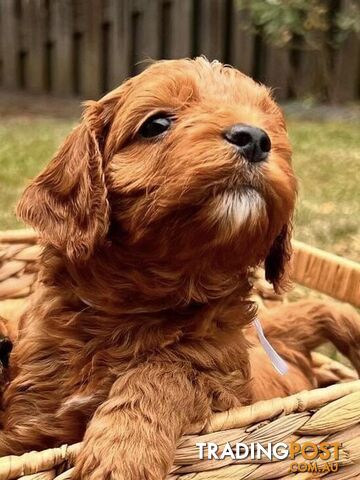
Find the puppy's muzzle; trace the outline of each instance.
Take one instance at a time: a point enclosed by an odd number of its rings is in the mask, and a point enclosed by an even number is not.
[[[244,124],[239,123],[227,128],[223,133],[225,140],[236,146],[242,156],[251,163],[261,162],[266,160],[271,149],[271,142],[269,137],[265,131],[259,128]]]

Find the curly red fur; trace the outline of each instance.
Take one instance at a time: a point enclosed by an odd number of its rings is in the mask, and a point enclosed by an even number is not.
[[[11,381],[4,396],[4,426],[0,436],[0,455],[80,441],[84,437],[84,446],[76,464],[74,478],[92,479],[158,480],[165,477],[172,464],[177,440],[194,422],[205,422],[212,411],[221,411],[271,395],[283,395],[311,387],[309,349],[322,340],[317,321],[306,325],[319,314],[332,321],[333,314],[324,307],[283,307],[266,327],[290,365],[289,377],[278,377],[257,349],[251,349],[250,341],[256,344],[249,327],[257,312],[250,299],[249,270],[265,260],[268,277],[279,289],[290,254],[289,232],[296,196],[296,181],[291,165],[291,151],[283,117],[267,89],[234,69],[201,59],[158,62],[97,102],[87,104],[82,123],[72,132],[52,161],[25,191],[18,208],[19,216],[39,230],[45,248],[41,261],[40,284],[30,307],[22,320],[19,335],[12,357]],[[248,164],[235,148],[224,140],[222,131],[237,122],[260,126],[271,138],[272,148],[268,160],[256,166]],[[139,128],[147,118],[161,111],[174,118],[169,132],[154,140],[139,137]],[[308,345],[287,321],[303,328],[314,341]],[[354,316],[350,323],[358,335]]]

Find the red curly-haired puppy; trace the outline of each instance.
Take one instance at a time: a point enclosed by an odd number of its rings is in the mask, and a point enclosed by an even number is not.
[[[270,367],[264,375],[261,349],[250,350],[249,324],[255,319],[256,308],[249,299],[249,270],[264,261],[268,280],[279,290],[290,254],[290,224],[296,197],[296,182],[291,164],[291,152],[283,117],[268,90],[233,68],[202,59],[158,62],[97,102],[88,103],[81,123],[69,136],[52,161],[24,192],[18,211],[21,218],[39,230],[45,248],[41,259],[40,286],[25,317],[11,359],[11,380],[4,396],[4,423],[0,438],[1,456],[85,440],[75,466],[74,479],[163,480],[172,465],[177,440],[194,422],[205,421],[210,414],[272,395],[284,395],[314,385],[309,366],[309,350],[333,330],[335,339],[359,366],[359,333],[354,312],[343,313],[314,302],[284,307],[263,320],[265,329],[279,351],[289,363],[289,374],[282,378]],[[344,320],[350,327],[342,332],[340,325]]]

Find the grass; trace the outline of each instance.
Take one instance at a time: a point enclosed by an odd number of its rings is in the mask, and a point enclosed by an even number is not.
[[[360,191],[358,187],[360,159],[360,148],[358,140],[359,124],[326,122],[327,123],[298,121],[290,120],[289,130],[294,149],[294,166],[300,181],[299,199],[295,224],[295,235],[297,239],[355,260],[360,260],[360,229],[358,220],[360,216]],[[74,124],[74,120],[47,118],[37,116],[24,118],[16,117],[5,118],[0,123],[0,230],[23,227],[15,220],[14,207],[21,192],[30,178],[34,176],[51,157],[61,141]]]
[[[335,123],[289,122],[290,135],[294,149],[294,167],[300,181],[299,200],[295,220],[295,235],[297,239],[358,261],[360,260],[360,204],[359,171],[360,166],[359,123]]]
[[[19,118],[6,118],[0,122],[0,229],[3,230],[23,227],[23,225],[17,222],[14,212],[16,203],[22,191],[31,178],[41,169],[52,156],[54,152],[72,126],[72,120],[57,120],[50,118],[33,117]]]

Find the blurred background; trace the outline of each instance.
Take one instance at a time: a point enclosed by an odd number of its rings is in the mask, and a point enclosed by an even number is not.
[[[79,117],[81,100],[98,97],[119,84],[126,78],[141,71],[149,59],[191,57],[202,54],[235,66],[257,80],[273,87],[274,95],[284,108],[294,149],[294,165],[300,180],[300,190],[295,229],[297,239],[355,260],[360,260],[360,142],[360,0],[0,0],[0,229],[21,228],[14,215],[14,206],[26,182],[37,173],[48,160]]]

